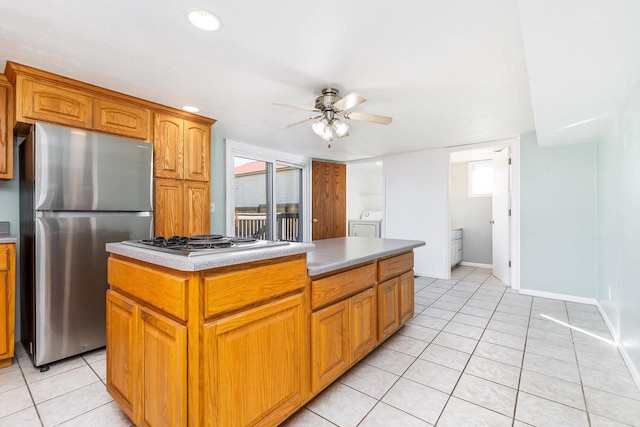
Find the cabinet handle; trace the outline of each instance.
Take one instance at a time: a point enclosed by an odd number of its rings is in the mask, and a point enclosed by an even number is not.
[[[314,218],[311,220],[313,223],[317,223],[318,221],[318,219]]]
[[[489,223],[493,225],[494,224],[494,220],[490,220]]]

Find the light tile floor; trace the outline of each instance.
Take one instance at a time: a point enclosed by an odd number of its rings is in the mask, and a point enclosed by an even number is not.
[[[286,427],[345,426],[528,426],[611,426],[640,425],[640,394],[618,350],[611,344],[548,319],[550,318],[575,326],[606,340],[612,339],[598,310],[593,306],[521,295],[506,287],[483,268],[457,267],[448,281],[420,277],[415,280],[415,316],[410,322],[289,420]],[[0,371],[0,426],[130,426],[131,422],[105,391],[105,350],[99,350],[52,364],[48,372],[42,373],[34,368],[21,346],[16,345],[16,363]]]

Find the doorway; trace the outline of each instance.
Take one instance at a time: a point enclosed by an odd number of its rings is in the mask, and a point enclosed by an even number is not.
[[[450,148],[450,179],[449,192],[451,252],[450,259],[451,268],[457,265],[486,268],[505,284],[515,289],[519,287],[519,138],[476,144]]]

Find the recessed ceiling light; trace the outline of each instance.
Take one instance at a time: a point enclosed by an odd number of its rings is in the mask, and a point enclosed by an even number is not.
[[[198,108],[194,106],[184,106],[181,108],[185,111],[192,113],[196,113],[200,111],[199,108]]]
[[[220,19],[216,15],[209,11],[204,9],[194,9],[189,11],[188,16],[191,23],[195,26],[203,30],[210,31],[216,31],[222,27],[222,23]]]

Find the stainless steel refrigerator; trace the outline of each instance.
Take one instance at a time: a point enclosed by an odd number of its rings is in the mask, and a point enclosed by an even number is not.
[[[36,123],[19,148],[20,177],[21,325],[21,340],[36,367],[46,368],[49,363],[100,347],[105,346],[105,303],[107,286],[107,259],[105,243],[152,237],[153,231],[152,168],[152,144],[65,127]]]

